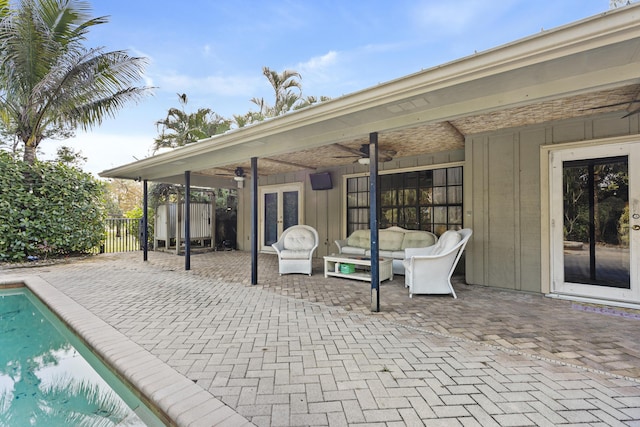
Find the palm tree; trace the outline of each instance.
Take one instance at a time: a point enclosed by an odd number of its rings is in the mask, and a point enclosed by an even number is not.
[[[300,98],[299,100],[293,107],[294,110],[298,110],[309,106],[318,103],[329,101],[331,98],[327,96],[321,96],[319,100],[316,96],[306,96],[308,97]]]
[[[241,116],[237,114],[233,115],[233,122],[238,126],[236,127],[241,128],[256,122],[262,121],[265,117],[261,113],[257,112],[250,111]]]
[[[161,128],[160,135],[154,140],[154,147],[156,151],[161,148],[166,147],[174,148],[198,141],[214,135],[222,133],[230,129],[231,121],[222,117],[208,108],[200,108],[194,113],[188,113],[184,110],[189,100],[186,94],[177,94],[182,108],[170,108],[165,119],[157,121],[156,125]]]
[[[302,88],[300,80],[301,76],[298,72],[290,70],[285,70],[280,73],[265,66],[263,69],[263,74],[268,80],[275,92],[275,104],[272,106],[265,102],[264,98],[253,98],[250,100],[260,108],[260,114],[264,117],[275,117],[283,114],[291,110],[296,102],[301,98]]]
[[[609,5],[609,9],[614,9],[618,7],[622,7],[631,4],[631,1],[629,0],[610,0]]]
[[[138,101],[150,92],[150,88],[133,86],[141,79],[147,59],[129,56],[125,51],[106,51],[102,48],[85,48],[83,43],[90,28],[108,22],[106,17],[92,18],[90,3],[80,0],[18,0],[14,9],[9,6],[10,0],[0,0],[0,122],[7,132],[16,136],[24,145],[24,160],[32,165],[36,158],[36,150],[42,141],[48,138],[66,138],[72,135],[77,127],[86,130],[100,124],[107,117],[114,117],[116,112],[131,101]]]

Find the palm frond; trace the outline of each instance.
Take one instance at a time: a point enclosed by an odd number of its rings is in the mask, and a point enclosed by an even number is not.
[[[0,108],[15,125],[16,133],[27,147],[34,149],[45,136],[66,135],[71,127],[79,126],[84,129],[101,124],[105,117],[113,117],[117,111],[130,102],[138,102],[151,92],[151,88],[137,86],[147,63],[147,59],[131,56],[124,51],[105,52],[102,48],[86,49],[83,44],[90,28],[108,21],[106,17],[91,18],[90,14],[91,8],[89,2],[80,0],[21,0],[15,10],[8,8],[9,0],[0,0],[0,13],[6,16],[0,22]]]

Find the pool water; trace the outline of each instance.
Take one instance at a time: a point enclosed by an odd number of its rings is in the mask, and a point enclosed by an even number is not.
[[[0,426],[48,426],[160,426],[164,424],[105,366],[26,288],[0,290]]]

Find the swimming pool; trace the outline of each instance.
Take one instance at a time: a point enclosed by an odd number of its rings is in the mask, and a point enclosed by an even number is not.
[[[160,426],[164,425],[107,367],[102,364],[80,340],[70,331],[26,288],[0,290],[0,426],[69,426],[80,425],[103,426]]]

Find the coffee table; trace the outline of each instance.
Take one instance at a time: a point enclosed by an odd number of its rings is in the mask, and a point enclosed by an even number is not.
[[[371,274],[369,270],[357,269],[358,266],[371,267],[371,258],[364,256],[345,254],[332,254],[324,257],[324,274],[325,278],[330,276],[371,282]],[[380,282],[387,280],[393,280],[392,258],[379,257],[379,278]],[[352,273],[342,273],[336,270],[336,264],[342,263],[354,264],[356,267],[356,271]]]

